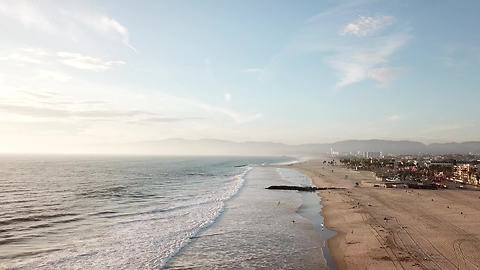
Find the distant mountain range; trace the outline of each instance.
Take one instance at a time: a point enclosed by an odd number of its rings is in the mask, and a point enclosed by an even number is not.
[[[376,140],[348,140],[331,143],[315,144],[289,145],[280,143],[264,142],[234,142],[222,140],[210,139],[193,140],[177,139],[168,139],[156,141],[146,141],[129,144],[115,146],[115,150],[120,152],[129,153],[133,152],[145,154],[156,154],[167,155],[171,154],[180,155],[253,155],[257,156],[274,155],[317,156],[330,153],[331,149],[337,152],[382,152],[385,154],[411,154],[422,153],[445,154],[462,154],[473,153],[480,154],[480,142],[446,143],[441,143],[425,144],[420,142],[410,141]]]

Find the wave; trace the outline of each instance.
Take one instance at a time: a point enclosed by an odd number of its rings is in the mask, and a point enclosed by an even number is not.
[[[34,255],[37,255],[45,253],[49,253],[61,250],[61,249],[56,248],[53,248],[49,249],[44,249],[35,251],[25,252],[19,254],[7,256],[0,255],[0,259],[13,259],[17,258],[26,257]]]
[[[58,213],[56,214],[48,214],[34,215],[22,217],[12,218],[8,219],[0,220],[0,225],[7,225],[24,222],[40,221],[57,218],[61,217],[72,216],[76,216],[79,214],[71,213]]]
[[[99,214],[90,214],[93,215],[100,215],[104,218],[113,218],[133,216],[142,216],[150,214],[164,213],[173,212],[184,209],[188,209],[193,207],[198,206],[209,204],[217,202],[222,202],[227,200],[234,196],[240,189],[244,182],[244,178],[248,172],[253,168],[251,167],[247,167],[244,172],[241,173],[230,178],[232,180],[228,181],[230,185],[225,192],[220,196],[213,196],[205,198],[199,199],[193,201],[189,200],[172,207],[164,208],[157,208],[145,211],[138,211],[130,213],[120,213],[108,211],[97,213]]]
[[[111,211],[107,210],[108,211],[101,211],[93,213],[88,214],[91,216],[100,216],[112,214],[116,214],[119,212],[115,211]]]
[[[61,269],[72,268],[90,268],[157,269],[163,267],[183,248],[187,246],[195,237],[215,223],[225,210],[226,202],[236,196],[242,188],[252,167],[235,167],[231,164],[213,165],[201,163],[203,171],[196,173],[190,167],[168,168],[173,179],[170,183],[167,178],[158,177],[156,167],[138,168],[152,173],[139,174],[134,176],[120,174],[111,176],[100,174],[87,178],[76,179],[69,176],[68,181],[55,180],[56,185],[49,186],[33,198],[27,196],[9,198],[1,203],[11,204],[0,211],[0,239],[7,247],[22,242],[23,247],[3,255],[14,257],[5,258],[13,268]],[[29,256],[29,251],[42,248],[35,246],[38,237],[44,237],[46,241],[57,241],[59,250],[39,256]],[[23,256],[27,259],[11,260],[16,256]],[[143,182],[138,178],[155,180]],[[75,183],[76,187],[71,187],[69,183]],[[60,195],[51,193],[60,191]]]
[[[19,203],[36,202],[36,200],[32,199],[22,199],[20,200],[13,200],[0,202],[0,205],[17,204]]]
[[[201,231],[205,230],[214,223],[224,210],[225,208],[225,202],[234,197],[240,190],[243,186],[245,182],[245,178],[249,172],[254,168],[248,167],[240,174],[234,176],[229,190],[223,194],[223,195],[215,201],[219,204],[217,208],[211,210],[215,210],[210,214],[210,218],[205,221],[195,228],[190,231],[184,239],[178,244],[176,248],[171,250],[171,253],[166,256],[159,265],[159,269],[165,266],[179,251],[190,243]],[[200,202],[197,206],[202,204]]]

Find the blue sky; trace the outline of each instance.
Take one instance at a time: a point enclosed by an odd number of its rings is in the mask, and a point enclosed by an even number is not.
[[[480,2],[471,1],[40,1],[5,0],[0,3],[0,22],[3,31],[0,46],[0,130],[4,144],[0,151],[42,151],[50,149],[79,150],[85,145],[108,143],[123,143],[170,138],[214,138],[238,141],[272,141],[296,144],[354,139],[406,139],[433,142],[479,140],[480,122],[478,115],[480,72],[480,37],[478,33]]]

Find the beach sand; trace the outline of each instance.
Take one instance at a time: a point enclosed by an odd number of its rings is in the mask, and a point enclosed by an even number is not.
[[[292,166],[310,177],[317,187],[345,187],[345,190],[327,190],[319,192],[324,206],[323,213],[328,228],[336,231],[337,235],[328,242],[331,253],[340,269],[480,269],[480,192],[461,190],[433,190],[389,189],[372,186],[377,180],[372,172],[358,172],[339,166],[323,165],[319,159],[296,164]],[[359,187],[355,187],[355,182],[359,182]]]

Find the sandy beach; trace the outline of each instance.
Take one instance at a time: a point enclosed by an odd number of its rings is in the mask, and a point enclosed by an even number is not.
[[[317,187],[345,187],[345,190],[328,190],[319,192],[324,206],[323,211],[327,227],[336,231],[337,235],[328,241],[329,247],[339,269],[480,269],[480,263],[480,192],[461,190],[433,190],[389,189],[372,186],[377,180],[372,172],[358,172],[338,166],[323,165],[319,159],[296,164],[292,166],[310,177]]]

